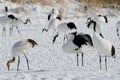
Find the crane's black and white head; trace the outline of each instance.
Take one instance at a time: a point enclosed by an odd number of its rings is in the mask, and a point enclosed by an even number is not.
[[[87,23],[91,21],[92,20],[89,16],[89,18],[87,18]]]
[[[92,20],[91,19],[90,17],[88,20],[87,18],[87,27],[93,29],[95,32],[96,30],[96,23],[97,25],[96,21]]]
[[[92,17],[87,18],[87,22],[91,21],[92,20],[98,20],[101,24],[101,22],[104,23],[108,23],[108,21],[107,16],[102,15],[98,15],[94,18],[90,18]]]
[[[89,29],[93,29],[95,31],[93,32],[97,32],[102,38],[104,38],[102,34],[101,33],[101,27],[98,23],[98,22],[94,20],[89,20],[91,21],[87,22],[87,26]]]
[[[51,12],[48,16],[48,22],[50,19],[52,14],[53,16],[54,12],[54,7]]]
[[[59,13],[59,11],[58,10],[53,8],[52,11],[52,13],[56,15],[57,17]]]
[[[48,21],[57,17],[55,16],[58,16],[59,12],[58,14],[58,10],[53,8],[49,15],[48,16]]]
[[[33,46],[38,45],[35,41],[31,39],[27,39],[27,43],[28,41],[31,45],[32,43],[32,47],[35,47]]]

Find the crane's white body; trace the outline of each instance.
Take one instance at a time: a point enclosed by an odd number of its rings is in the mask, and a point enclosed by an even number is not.
[[[73,36],[70,32],[67,36],[68,37],[68,41],[64,44],[63,44],[62,48],[63,52],[70,53],[83,53],[81,54],[85,53],[82,51],[82,47],[86,46],[86,45],[82,45],[80,49],[77,45],[76,46],[73,42],[74,38],[74,34]],[[87,41],[87,38],[84,33],[80,33],[78,31],[76,35],[84,36],[84,37]],[[88,42],[89,42],[88,40],[87,44],[87,46],[91,46]],[[77,49],[77,50],[76,51],[76,49]]]
[[[94,23],[91,23],[90,28],[93,29],[94,29],[93,32],[93,40],[94,46],[97,50],[99,54],[102,54],[107,55],[107,54],[111,55],[111,51],[112,45],[109,41],[104,38],[100,36],[101,32],[101,27],[99,23],[100,22],[94,21],[96,22],[96,26],[94,26]]]
[[[61,23],[57,26],[55,34],[54,41],[56,40],[56,36],[57,36],[61,33],[65,34],[64,35],[64,43],[65,41],[65,37],[67,40],[67,34],[70,33],[75,32],[77,29],[76,25],[72,22],[67,22],[65,23]]]
[[[78,49],[78,46],[77,46],[70,40],[66,42],[62,47],[63,52],[68,53],[74,54],[79,53],[83,53],[81,48]],[[76,50],[77,49],[79,50]]]
[[[94,32],[93,35],[93,40],[94,46],[98,52],[98,54],[103,55],[109,55],[110,57],[111,54],[112,44],[107,40],[101,37],[98,33]]]
[[[15,57],[19,54],[27,53],[29,49],[33,48],[32,47],[32,44],[28,42],[26,41],[28,40],[21,40],[23,41],[19,41],[14,44],[12,48],[12,53],[13,57]]]
[[[58,25],[57,30],[59,33],[65,33],[70,29],[67,27],[67,23],[62,23]]]
[[[57,28],[56,31],[59,33],[67,34],[68,33],[73,32],[77,29],[70,29],[67,24],[69,23],[60,23]]]
[[[91,40],[91,37],[87,34],[79,33],[76,31],[77,32],[69,33],[68,36],[68,41],[67,42],[63,44],[62,48],[63,52],[68,53],[73,53],[77,54],[77,62],[77,66],[79,66],[79,61],[78,63],[79,59],[78,60],[79,55],[78,54],[81,53],[82,61],[82,67],[83,65],[83,56],[84,52],[82,50],[83,46],[87,46],[88,45],[93,46],[93,44]]]
[[[0,19],[0,25],[5,25],[10,23],[11,21],[12,23],[12,19],[8,18],[8,15],[3,15],[5,16],[1,16]]]
[[[10,64],[14,62],[15,62],[16,55],[17,57],[18,55],[18,59],[17,72],[19,70],[20,56],[20,54],[24,54],[25,58],[26,58],[28,70],[29,70],[29,62],[27,58],[26,54],[29,50],[30,49],[34,47],[36,45],[38,45],[34,40],[30,39],[24,39],[26,40],[22,40],[17,42],[13,45],[12,50],[11,48],[12,56],[13,58],[6,63],[8,64],[6,64],[8,68],[9,71],[10,67]]]
[[[74,35],[70,35],[72,34],[70,33],[66,36],[68,37],[68,41],[64,44],[63,44],[62,48],[63,52],[68,53],[76,53],[75,50],[75,49],[79,48],[73,43]],[[79,52],[78,49],[77,51]]]
[[[25,23],[24,21],[23,23],[23,20],[19,18],[15,18],[17,19],[13,19],[12,22],[9,23],[10,27],[10,36],[12,31],[13,33],[13,27],[16,27],[17,30],[20,35],[22,36],[18,28],[20,27],[18,26],[21,26],[23,24],[27,24],[28,21],[31,22],[28,18]]]

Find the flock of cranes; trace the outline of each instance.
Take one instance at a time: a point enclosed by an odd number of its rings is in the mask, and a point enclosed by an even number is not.
[[[74,22],[61,23],[61,16],[60,18],[59,13],[56,9],[52,9],[52,10],[48,16],[48,20],[49,22],[47,30],[45,27],[44,29],[43,27],[42,32],[46,31],[46,32],[50,30],[48,29],[53,29],[54,32],[53,43],[55,43],[56,39],[59,35],[60,33],[64,34],[64,40],[62,46],[62,48],[63,52],[68,53],[75,53],[77,57],[76,60],[77,66],[79,66],[79,53],[81,54],[82,62],[82,66],[84,66],[83,58],[84,56],[84,52],[82,50],[83,47],[86,46],[94,47],[98,52],[99,56],[100,67],[100,71],[102,69],[101,60],[101,55],[104,55],[105,57],[105,67],[107,71],[107,56],[111,55],[114,59],[116,56],[115,52],[115,48],[114,46],[111,42],[104,38],[104,36],[101,32],[101,23],[106,23],[108,22],[107,17],[102,15],[98,15],[98,16],[92,19],[93,18],[88,18],[86,23],[88,28],[88,29],[92,29],[93,33],[93,40],[92,37],[91,38],[90,34],[82,33],[77,31],[77,27]],[[29,63],[28,59],[26,55],[29,51],[29,49],[34,48],[37,44],[38,46],[37,42],[32,39],[24,39],[26,40],[21,40],[15,43],[11,49],[12,57],[12,59],[8,61],[6,65],[7,65],[8,70],[10,70],[10,64],[16,61],[16,56],[18,56],[18,60],[17,71],[19,70],[20,58],[20,54],[24,54],[25,58],[26,58],[28,70],[29,70]],[[11,14],[7,14],[5,15],[0,17],[0,24],[3,25],[2,37],[6,35],[6,30],[5,26],[7,25],[11,26],[9,27],[10,31],[10,36],[12,33],[13,27],[16,27],[17,30],[20,35],[21,35],[20,30],[19,32],[18,26],[21,24],[28,24],[26,23],[31,22],[30,19],[27,19],[26,22],[23,21],[19,18],[18,18]],[[119,38],[119,30],[120,22],[118,22],[117,25],[117,34]],[[8,11],[7,7],[5,7],[6,12]]]
[[[100,69],[101,70],[102,68],[101,55],[104,55],[105,57],[105,67],[107,71],[107,56],[112,56],[114,58],[116,57],[115,52],[115,48],[112,44],[111,42],[104,38],[104,36],[101,32],[101,27],[102,25],[100,24],[104,23],[108,23],[107,17],[102,15],[99,15],[92,19],[91,17],[89,18],[87,18],[87,24],[86,22],[88,29],[92,29],[93,33],[93,40],[89,34],[82,33],[77,31],[77,28],[74,22],[62,23],[61,22],[61,18],[58,14],[58,12],[54,11],[56,9],[53,9],[51,13],[48,16],[49,23],[48,28],[49,29],[43,28],[42,32],[44,31],[48,31],[50,28],[53,29],[54,33],[53,43],[54,43],[59,34],[59,33],[63,33],[65,36],[64,35],[64,40],[62,48],[63,52],[68,53],[75,53],[77,56],[77,66],[79,66],[79,60],[78,62],[79,53],[81,53],[82,62],[82,66],[84,65],[83,61],[83,57],[84,53],[82,50],[83,47],[85,46],[89,46],[94,47],[97,51],[99,55]],[[65,39],[66,37],[66,41],[65,43]],[[117,31],[119,30],[118,28]]]
[[[26,40],[21,40],[15,43],[11,49],[12,56],[13,58],[12,59],[8,61],[6,65],[7,65],[8,71],[10,68],[10,64],[16,61],[15,60],[16,56],[18,56],[18,61],[17,72],[19,70],[20,56],[20,54],[24,54],[25,57],[27,62],[28,69],[29,71],[29,63],[28,59],[26,55],[29,51],[29,49],[36,47],[34,46],[39,44],[36,43],[38,42],[36,42],[32,39],[24,39]],[[9,25],[10,35],[10,37],[12,33],[13,35],[13,27],[16,27],[17,30],[20,35],[22,36],[18,28],[20,25],[21,24],[28,24],[26,23],[31,22],[30,19],[26,19],[25,23],[23,20],[22,22],[22,19],[16,17],[12,14],[7,14],[8,10],[8,9],[9,8],[5,7],[6,15],[0,17],[0,24],[3,25],[2,36],[5,37],[6,35],[6,27],[4,26]]]
[[[31,23],[30,19],[26,19],[25,23],[22,19],[16,17],[12,14],[7,14],[8,10],[8,9],[9,8],[5,7],[6,14],[5,15],[0,17],[0,24],[3,25],[2,36],[5,37],[6,35],[6,27],[5,26],[9,25],[10,34],[9,32],[10,36],[14,33],[12,33],[13,31],[13,27],[16,27],[17,30],[20,35],[22,36],[18,28],[21,24],[27,24],[29,21]]]

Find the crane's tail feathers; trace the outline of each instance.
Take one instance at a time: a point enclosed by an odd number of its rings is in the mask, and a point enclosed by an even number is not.
[[[6,35],[6,30],[5,26],[3,26],[2,35],[2,37],[5,37]]]
[[[87,34],[84,35],[88,38],[86,38],[90,46],[93,46],[93,42],[91,36]]]
[[[113,45],[111,51],[111,56],[114,58],[116,58],[115,53],[115,47]]]

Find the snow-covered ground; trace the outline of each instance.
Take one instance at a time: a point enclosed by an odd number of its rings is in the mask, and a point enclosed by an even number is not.
[[[119,80],[120,78],[120,54],[119,50],[120,45],[117,38],[116,33],[116,22],[120,20],[120,17],[110,17],[108,18],[109,22],[108,24],[103,24],[103,33],[106,39],[107,39],[115,46],[116,52],[116,59],[114,59],[110,57],[108,59],[108,71],[105,70],[104,63],[104,57],[102,58],[103,64],[102,66],[103,70],[99,70],[99,57],[96,50],[93,48],[85,48],[84,52],[86,53],[84,57],[84,66],[82,67],[81,65],[77,67],[76,64],[76,54],[72,54],[64,53],[62,50],[63,35],[59,36],[56,41],[54,45],[52,44],[53,34],[52,36],[53,32],[51,29],[49,32],[45,32],[41,33],[42,29],[48,26],[47,16],[48,12],[52,9],[49,7],[45,7],[36,5],[26,6],[27,12],[27,13],[14,14],[24,20],[27,18],[30,18],[32,23],[30,23],[26,25],[21,25],[19,28],[22,35],[22,38],[17,32],[15,28],[14,31],[14,36],[10,37],[9,36],[9,32],[7,32],[7,36],[5,37],[0,36],[0,80]],[[40,45],[38,46],[37,46],[28,53],[27,56],[29,60],[30,65],[30,69],[28,72],[24,55],[19,55],[21,56],[20,71],[16,71],[17,63],[17,56],[15,63],[12,64],[11,67],[10,71],[7,70],[6,64],[8,60],[12,58],[11,53],[11,48],[15,42],[16,42],[22,39],[27,39],[29,38],[33,39]],[[84,33],[88,33],[92,35],[92,31],[87,29],[86,24],[86,20],[87,19],[80,15],[80,19],[63,19],[63,22],[74,21],[77,26],[79,31]],[[1,7],[0,10],[2,16],[3,14],[4,6],[8,5],[9,4],[10,6],[10,3],[0,3]],[[64,13],[65,16],[72,15],[68,13],[66,14]],[[79,63],[81,64],[81,56],[79,59]],[[1,26],[0,31],[1,33],[2,31],[2,25],[0,25]],[[8,25],[7,27],[7,31],[10,31],[8,30]],[[85,14],[78,12],[83,15]],[[15,7],[17,5],[14,5],[14,9]]]

